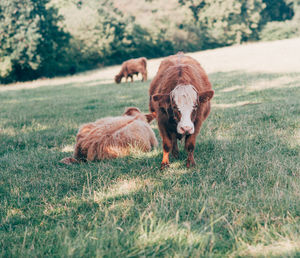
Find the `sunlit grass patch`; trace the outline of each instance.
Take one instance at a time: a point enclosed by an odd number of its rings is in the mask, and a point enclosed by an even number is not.
[[[203,255],[209,253],[211,242],[211,234],[205,230],[203,231],[195,232],[191,230],[191,226],[189,222],[185,222],[180,225],[171,222],[165,223],[162,221],[156,221],[150,217],[144,219],[140,225],[139,236],[136,242],[136,250],[133,250],[128,254],[132,256],[146,255],[146,256],[155,254],[158,255],[162,254],[169,249],[169,255],[175,255],[177,251],[172,250],[174,245],[182,254],[189,255],[197,255]],[[193,250],[192,252],[189,250]]]
[[[63,152],[73,152],[74,150],[74,145],[67,145],[63,146],[64,147],[60,150]]]
[[[6,220],[8,220],[13,217],[16,216],[24,217],[24,216],[23,212],[19,209],[11,208],[13,209],[8,209],[7,211]]]
[[[287,89],[295,86],[294,84],[295,82],[299,82],[300,78],[299,76],[294,77],[292,76],[281,76],[281,77],[268,80],[260,80],[252,84],[248,85],[246,85],[245,89],[248,91],[252,92],[253,91],[262,91],[267,89],[278,88]]]
[[[245,256],[256,257],[273,257],[271,256],[278,257],[295,257],[297,256],[297,252],[300,252],[300,241],[296,242],[287,240],[288,241],[283,241],[275,242],[272,244],[268,245],[264,245],[260,244],[256,246],[252,246],[252,245],[247,246],[246,250],[241,252],[239,255]]]
[[[236,85],[234,86],[225,88],[219,91],[222,92],[230,92],[242,89],[246,88],[244,86]]]
[[[138,179],[135,179],[131,180],[122,180],[111,186],[106,192],[96,191],[94,193],[94,201],[97,202],[101,202],[106,198],[113,198],[124,195],[125,194],[129,194],[137,191],[143,187],[144,182]]]
[[[158,126],[157,123],[152,123],[151,126],[152,129],[154,129],[158,130]],[[158,136],[158,135],[157,134],[157,136]]]
[[[17,132],[18,131],[14,129],[16,128],[10,127],[6,127],[8,128],[0,128],[0,134],[4,134],[10,136],[16,136]]]
[[[224,104],[215,103],[211,106],[217,108],[227,108],[238,107],[247,105],[251,105],[262,104],[259,102],[254,102],[244,101],[240,101],[240,102]]]
[[[291,146],[296,147],[300,145],[300,129],[296,129],[293,135],[290,137],[289,141],[291,145]]]

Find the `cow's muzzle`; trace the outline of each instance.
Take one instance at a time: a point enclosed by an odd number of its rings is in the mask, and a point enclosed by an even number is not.
[[[188,134],[186,135],[190,134],[193,134],[194,132],[194,127],[188,126],[178,126],[177,131],[179,134]]]

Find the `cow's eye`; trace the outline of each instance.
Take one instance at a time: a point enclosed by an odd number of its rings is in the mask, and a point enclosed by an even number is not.
[[[167,110],[165,108],[161,107],[160,108],[160,112],[164,114],[168,113],[167,112]]]

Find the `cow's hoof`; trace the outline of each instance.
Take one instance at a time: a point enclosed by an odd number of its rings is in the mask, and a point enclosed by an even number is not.
[[[172,156],[176,159],[180,158],[179,157],[179,152],[177,151],[172,151]]]
[[[164,169],[169,167],[169,163],[161,163],[161,165],[160,169],[163,170],[164,170]]]
[[[186,167],[187,165],[187,168],[193,167],[197,166],[196,165],[195,161],[189,161],[188,159],[187,163]]]
[[[78,161],[74,158],[72,157],[68,157],[63,159],[59,162],[61,163],[69,165],[73,163],[78,163]]]

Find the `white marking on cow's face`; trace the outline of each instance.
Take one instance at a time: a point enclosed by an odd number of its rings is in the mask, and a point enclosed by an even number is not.
[[[195,89],[192,85],[178,85],[172,90],[171,95],[172,99],[177,107],[181,115],[181,118],[177,126],[177,132],[180,134],[193,134],[194,132],[194,124],[191,120],[191,116],[195,106],[196,106],[197,102],[197,93]]]

